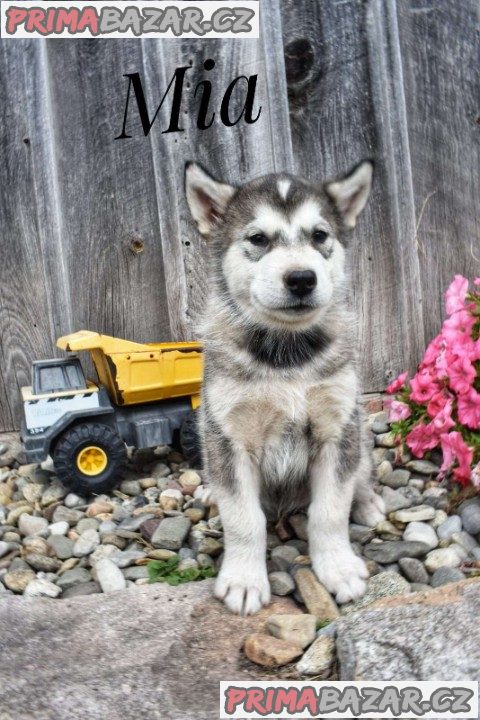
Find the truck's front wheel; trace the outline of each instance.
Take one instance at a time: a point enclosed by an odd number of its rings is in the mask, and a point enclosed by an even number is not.
[[[82,495],[106,492],[116,486],[122,478],[126,467],[126,446],[115,431],[106,425],[91,422],[75,425],[64,433],[57,442],[53,455],[54,464],[57,475],[63,484],[70,489]]]

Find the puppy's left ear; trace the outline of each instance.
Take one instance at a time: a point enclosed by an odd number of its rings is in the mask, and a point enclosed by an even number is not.
[[[201,234],[208,237],[215,226],[223,216],[230,200],[236,191],[235,187],[217,181],[198,164],[189,162],[185,166],[185,187],[187,202],[193,218]]]
[[[359,165],[349,174],[342,179],[332,182],[326,183],[324,187],[326,193],[333,201],[347,228],[355,228],[357,217],[366,205],[371,189],[373,174],[373,162],[369,160],[363,162]]]

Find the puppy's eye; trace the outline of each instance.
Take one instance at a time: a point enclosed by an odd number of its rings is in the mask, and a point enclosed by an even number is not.
[[[248,239],[253,245],[261,247],[265,247],[269,242],[268,238],[265,234],[261,233],[256,233],[248,237]]]
[[[326,241],[329,236],[327,231],[317,229],[313,231],[312,236],[313,241],[317,243],[322,243]]]

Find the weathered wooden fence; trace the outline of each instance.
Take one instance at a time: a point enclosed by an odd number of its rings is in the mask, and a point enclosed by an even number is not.
[[[366,156],[377,160],[373,198],[360,222],[352,255],[352,301],[357,309],[365,391],[380,391],[394,374],[417,363],[424,343],[435,334],[442,316],[442,293],[454,273],[480,274],[478,18],[475,0],[261,0],[262,28],[260,40],[10,40],[1,42],[0,107],[1,136],[0,143],[0,428],[9,429],[19,426],[19,386],[29,383],[31,359],[53,356],[56,337],[83,327],[146,342],[193,337],[205,293],[205,246],[193,229],[183,197],[183,161],[197,158],[217,175],[235,182],[275,170],[292,170],[317,179],[344,171]],[[228,128],[216,121],[209,131],[196,129],[198,101],[192,90],[205,75],[203,60],[214,58],[212,107],[217,109],[225,88],[237,75],[258,73],[257,103],[263,107],[258,123]],[[140,72],[150,108],[157,107],[176,68],[191,63],[182,108],[184,133],[161,133],[168,124],[170,106],[162,107],[159,120],[145,138],[137,114],[128,121],[132,139],[115,141],[122,124],[126,93],[125,73]]]

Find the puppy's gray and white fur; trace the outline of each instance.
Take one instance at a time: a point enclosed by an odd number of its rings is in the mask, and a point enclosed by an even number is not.
[[[352,317],[346,308],[345,261],[349,235],[369,196],[373,165],[365,161],[346,177],[321,186],[289,175],[269,175],[237,187],[215,180],[197,164],[186,165],[186,194],[190,210],[200,232],[209,239],[210,256],[209,295],[202,332],[205,352],[205,373],[200,418],[205,467],[224,526],[225,554],[214,592],[234,613],[256,613],[271,598],[266,566],[266,521],[308,507],[309,550],[314,571],[319,579],[341,604],[363,595],[368,572],[362,559],[355,555],[349,543],[348,524],[352,506],[354,521],[373,527],[384,517],[383,502],[370,486],[371,462],[363,434]]]

